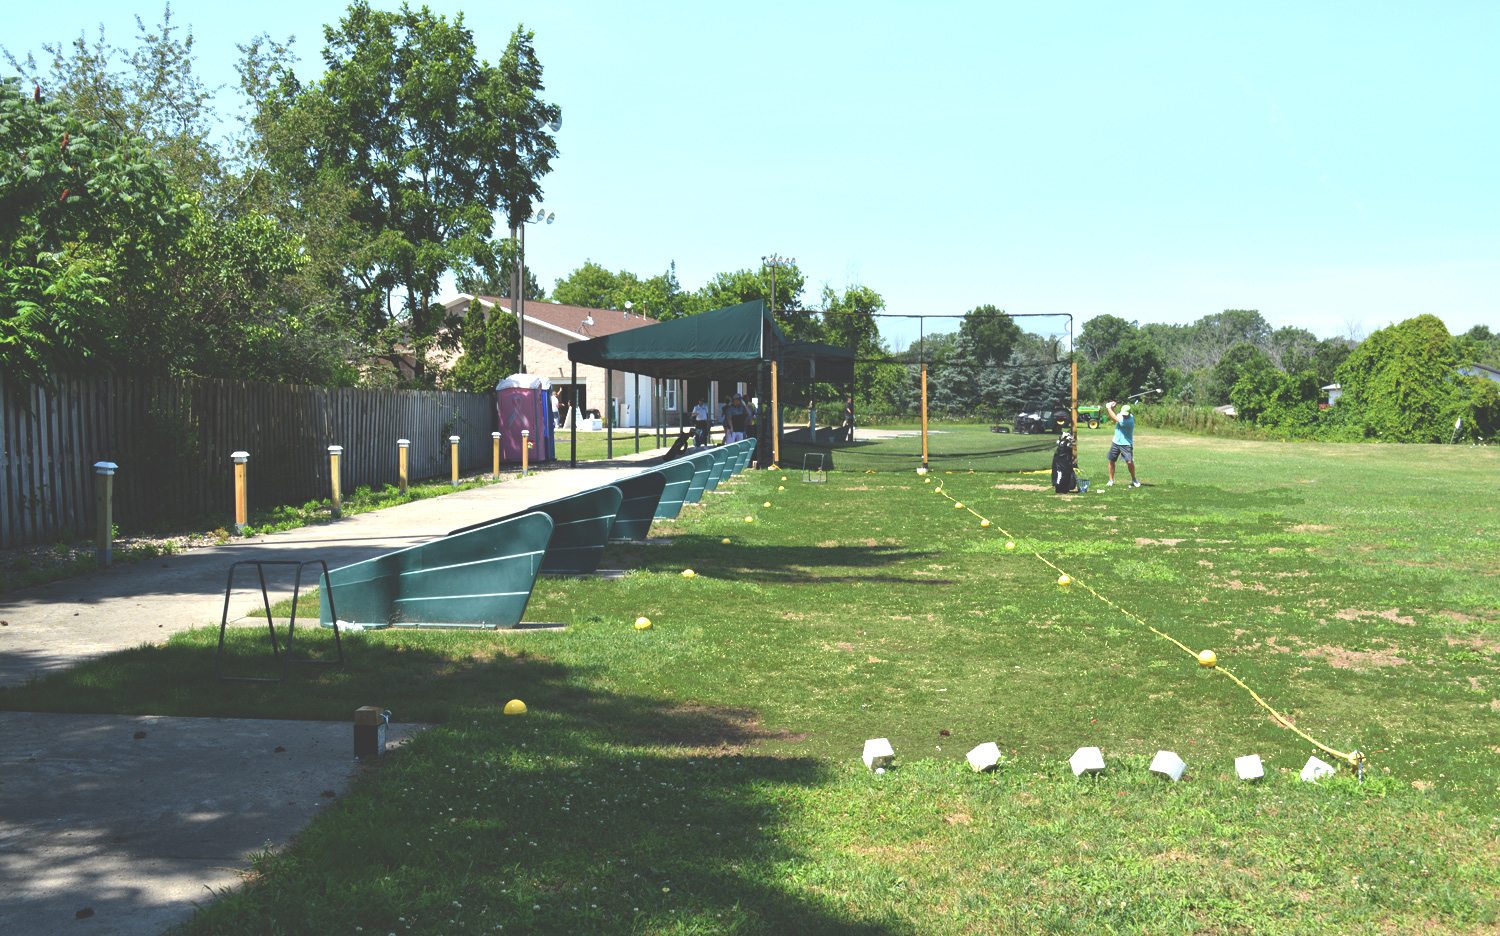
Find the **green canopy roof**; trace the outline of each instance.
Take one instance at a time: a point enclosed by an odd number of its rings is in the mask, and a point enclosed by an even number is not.
[[[573,362],[656,377],[671,378],[707,377],[715,379],[753,381],[762,361],[779,360],[786,340],[763,301],[759,300],[574,343],[568,346],[568,357]]]

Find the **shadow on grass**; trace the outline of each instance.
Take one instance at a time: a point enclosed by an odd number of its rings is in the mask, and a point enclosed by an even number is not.
[[[672,551],[612,544],[605,553],[607,562],[617,568],[638,569],[662,573],[680,572],[684,559],[690,560],[697,575],[765,584],[823,584],[859,582],[920,585],[953,584],[947,580],[855,571],[863,569],[885,569],[906,563],[935,561],[942,551],[934,549],[918,549],[897,545],[880,545],[869,539],[869,545],[783,546],[732,543],[727,546],[714,536],[676,535]]]
[[[861,912],[807,881],[822,857],[781,830],[805,791],[832,782],[830,769],[813,757],[775,756],[757,749],[766,740],[796,741],[761,728],[754,710],[717,708],[600,690],[588,674],[498,643],[492,634],[396,632],[352,636],[346,640],[347,667],[339,670],[296,670],[287,685],[215,684],[211,675],[217,633],[201,630],[179,635],[168,645],[121,652],[0,695],[4,708],[251,717],[347,718],[360,703],[388,707],[403,721],[446,720],[369,768],[349,793],[282,852],[262,859],[249,887],[209,904],[188,926],[188,933],[351,932],[356,925],[377,932],[752,933],[906,934],[913,928],[895,914]],[[249,662],[265,645],[264,632],[247,629],[230,636],[237,662]],[[505,717],[502,704],[513,697],[526,700],[530,714]],[[320,633],[302,645],[327,650],[332,641]]]

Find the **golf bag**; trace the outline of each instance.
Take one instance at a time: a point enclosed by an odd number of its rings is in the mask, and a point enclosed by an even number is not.
[[[1074,466],[1072,449],[1073,441],[1070,434],[1063,433],[1056,446],[1052,463],[1052,482],[1056,493],[1071,493],[1077,488],[1077,480]]]

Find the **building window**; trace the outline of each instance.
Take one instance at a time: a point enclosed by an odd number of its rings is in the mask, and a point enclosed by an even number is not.
[[[674,380],[668,380],[664,382],[665,384],[665,409],[673,411],[677,410],[678,406],[677,401],[677,391],[678,381]]]

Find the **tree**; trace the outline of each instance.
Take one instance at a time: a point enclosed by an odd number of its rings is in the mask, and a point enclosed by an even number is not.
[[[814,310],[806,308],[802,303],[806,277],[795,264],[779,266],[774,271],[775,296],[770,295],[773,279],[771,265],[763,263],[758,270],[745,269],[717,274],[695,293],[688,304],[687,313],[692,314],[758,300],[766,301],[775,311],[777,322],[791,341],[820,340],[821,329]]]
[[[175,195],[165,168],[139,139],[127,140],[100,123],[84,124],[59,102],[45,100],[38,86],[24,91],[18,78],[0,81],[0,372],[8,379],[45,383],[53,371],[154,369],[157,342],[166,343],[168,330],[160,305],[139,300],[153,291],[160,271],[190,223],[190,207]]]
[[[513,279],[509,276],[493,276],[482,271],[460,271],[456,277],[456,286],[459,292],[475,296],[510,298]],[[546,301],[546,292],[540,285],[532,269],[528,267],[526,271],[526,282],[525,297],[526,301]]]
[[[1005,362],[1010,356],[1011,351],[1021,337],[1022,331],[1012,318],[994,306],[986,304],[978,306],[966,313],[960,327],[960,333],[967,338],[978,360],[996,363]]]
[[[1275,369],[1268,355],[1254,344],[1242,343],[1230,349],[1211,370],[1205,394],[1205,402],[1212,407],[1231,403],[1231,390],[1248,374],[1270,371]]]
[[[1165,367],[1155,346],[1145,339],[1138,336],[1126,340],[1107,353],[1089,372],[1090,383],[1087,396],[1100,400],[1114,399],[1122,402],[1145,384],[1148,376],[1154,370],[1159,372]]]
[[[1440,319],[1427,313],[1372,333],[1349,355],[1337,372],[1344,392],[1336,406],[1349,409],[1351,418],[1357,418],[1371,435],[1389,442],[1447,442],[1456,419],[1463,415],[1468,396],[1464,379],[1456,373],[1461,345],[1453,339]]]
[[[355,0],[337,27],[325,27],[324,78],[303,89],[288,76],[279,88],[285,107],[316,115],[319,132],[307,138],[306,162],[312,178],[346,183],[358,194],[348,205],[349,216],[367,238],[370,286],[403,294],[399,315],[386,306],[367,327],[388,350],[402,343],[415,352],[418,380],[425,379],[425,352],[439,340],[443,308],[432,301],[444,272],[475,268],[497,277],[503,261],[492,238],[495,213],[504,207],[512,229],[530,214],[557,149],[547,126],[560,120],[560,109],[539,99],[542,69],[535,55],[532,33],[517,27],[498,66],[481,59],[461,13],[454,20],[403,4],[395,13],[376,11],[363,0]]]
[[[1077,347],[1089,364],[1097,364],[1122,343],[1135,337],[1138,332],[1136,323],[1127,321],[1116,316],[1106,314],[1092,318],[1082,326],[1077,337]]]
[[[451,385],[456,389],[477,392],[492,392],[500,381],[518,372],[520,335],[516,317],[496,306],[486,314],[477,298],[471,302],[461,328],[464,353],[454,364],[450,378]]]
[[[875,290],[863,285],[848,286],[841,294],[825,284],[822,295],[823,340],[831,344],[852,349],[856,355],[854,392],[862,412],[892,407],[895,389],[905,378],[905,370],[898,365],[877,362],[890,356],[882,339],[874,315],[885,309],[884,299]]]

